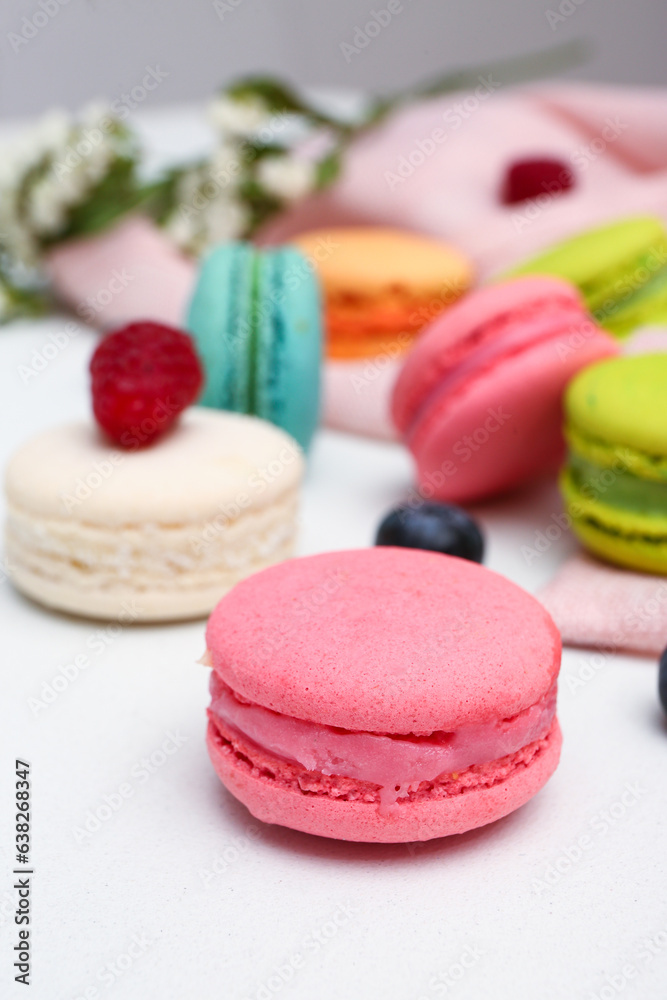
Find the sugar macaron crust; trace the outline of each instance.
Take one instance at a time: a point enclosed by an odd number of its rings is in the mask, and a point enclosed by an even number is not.
[[[313,262],[322,286],[326,340],[326,362],[323,375],[325,424],[336,428],[379,438],[396,438],[389,414],[389,397],[403,356],[417,334],[433,317],[447,308],[470,288],[474,277],[472,262],[455,246],[420,234],[388,227],[354,226],[325,228],[303,233],[293,238],[296,246]]]
[[[199,268],[185,323],[194,340],[205,368],[206,382],[200,404],[210,407],[255,415],[282,427],[307,450],[319,421],[322,342],[321,302],[318,283],[312,264],[296,249],[290,246],[260,250],[247,243],[230,243],[217,246],[205,256]]]
[[[283,431],[257,418],[194,407],[185,411],[178,424],[150,446],[131,450],[114,448],[91,422],[76,423],[52,428],[27,441],[9,461],[5,484],[7,501],[6,553],[12,581],[22,593],[50,607],[83,616],[136,621],[167,621],[207,615],[226,591],[246,575],[293,554],[303,457],[299,445]]]
[[[587,307],[598,323],[616,336],[625,337],[638,327],[667,321],[667,231],[662,221],[652,216],[638,216],[624,219],[602,227],[589,230],[554,246],[516,268],[512,274],[551,274],[570,281],[580,289]]]
[[[591,320],[575,287],[557,278],[529,275],[475,290],[438,318],[423,332],[406,359],[393,391],[392,413],[395,424],[416,460],[418,485],[426,498],[465,503],[487,498],[519,486],[541,474],[556,471],[564,453],[562,430],[562,394],[574,373],[599,359],[619,353],[618,343]]]
[[[565,404],[568,459],[559,480],[574,530],[584,545],[594,554],[619,565],[658,574],[667,574],[667,353],[620,357],[602,362],[580,373],[568,388]]]
[[[524,804],[543,786],[557,765],[562,739],[554,710],[562,643],[552,620],[538,602],[514,584],[475,563],[437,553],[398,548],[377,548],[329,553],[286,561],[240,583],[219,603],[209,619],[206,636],[212,674],[207,743],[212,762],[224,785],[260,820],[319,835],[352,841],[397,842],[425,840],[465,831],[492,822]]]

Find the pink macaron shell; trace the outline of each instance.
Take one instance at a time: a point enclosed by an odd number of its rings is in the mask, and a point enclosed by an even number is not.
[[[561,647],[559,634],[549,616],[535,599],[507,579],[472,562],[431,552],[385,547],[326,553],[283,562],[241,582],[221,600],[208,621],[207,642],[213,667],[223,681],[243,698],[283,714],[325,725],[381,734],[422,734],[500,718],[508,719],[536,703],[550,688],[559,670]]]
[[[555,338],[540,342],[494,364],[438,399],[424,413],[413,430],[409,445],[417,463],[417,478],[424,494],[444,501],[470,503],[514,488],[543,473],[556,470],[565,452],[562,431],[562,396],[569,381],[578,371],[598,360],[618,353],[619,347],[610,336],[589,328],[589,336],[574,348],[570,330]]]
[[[450,372],[466,357],[484,335],[486,326],[506,317],[520,316],[546,302],[553,312],[555,307],[566,322],[580,318],[584,307],[578,292],[571,284],[555,277],[530,275],[478,289],[465,297],[436,319],[421,333],[409,354],[395,384],[392,403],[392,415],[397,428],[405,434],[423,402],[433,391],[442,377]],[[535,318],[531,317],[529,322],[534,328]]]
[[[339,797],[335,795],[301,790],[288,784],[275,774],[272,761],[263,761],[258,768],[243,754],[236,753],[231,745],[221,738],[215,726],[209,722],[207,745],[215,769],[224,785],[259,820],[316,835],[355,842],[396,843],[422,841],[464,832],[490,823],[507,815],[526,803],[544,786],[558,764],[562,740],[558,722],[554,721],[550,732],[530,759],[513,767],[509,773],[502,761],[485,769],[484,782],[454,795],[398,800],[387,813],[378,809],[376,803]]]

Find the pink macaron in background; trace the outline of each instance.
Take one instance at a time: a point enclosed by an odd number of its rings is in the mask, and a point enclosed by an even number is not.
[[[378,546],[370,549],[327,553],[284,562],[239,584],[216,606],[207,628],[208,661],[213,668],[208,736],[209,753],[221,781],[259,819],[311,833],[350,841],[401,842],[431,839],[488,824],[524,804],[544,785],[558,763],[561,738],[555,711],[561,647],[558,631],[541,605],[516,585],[475,563],[437,553]]]
[[[418,484],[426,496],[465,503],[493,496],[519,486],[540,474],[556,470],[563,454],[561,398],[568,381],[576,372],[597,360],[618,353],[618,344],[588,317],[577,289],[560,279],[531,275],[476,290],[428,326],[411,351],[393,389],[392,410],[394,421],[416,460]]]

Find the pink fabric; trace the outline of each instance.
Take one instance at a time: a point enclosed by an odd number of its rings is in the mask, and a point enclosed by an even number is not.
[[[101,329],[108,329],[141,319],[152,319],[176,326],[183,324],[187,302],[193,287],[196,265],[177,251],[169,239],[149,220],[133,215],[107,231],[93,237],[73,240],[55,247],[47,258],[47,270],[57,295],[88,323]]]
[[[517,90],[498,89],[481,100],[465,94],[447,96],[403,110],[380,128],[361,138],[348,153],[342,179],[331,189],[304,202],[266,227],[262,238],[268,242],[282,241],[295,233],[312,227],[348,223],[396,225],[445,238],[467,252],[476,261],[481,279],[502,272],[560,239],[623,216],[645,213],[658,215],[667,223],[667,90],[556,83]],[[511,206],[500,204],[499,192],[507,166],[517,158],[547,156],[561,159],[575,172],[575,188],[563,194]],[[446,137],[436,143],[434,135]],[[398,176],[402,164],[405,178]]]
[[[335,429],[363,435],[383,440],[398,440],[398,434],[391,419],[390,410],[391,395],[399,371],[403,362],[403,356],[394,359],[380,354],[379,357],[348,361],[329,360],[325,362],[323,370],[323,418],[326,425]]]
[[[586,554],[580,553],[569,559],[550,583],[536,595],[553,618],[566,645],[600,647],[610,651],[627,650],[659,656],[667,645],[667,578],[626,570],[601,562]]]

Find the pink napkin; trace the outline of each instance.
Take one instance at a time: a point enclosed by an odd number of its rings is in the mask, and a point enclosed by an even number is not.
[[[667,90],[564,84],[548,84],[507,92],[491,83],[478,94],[451,95],[405,109],[356,143],[348,153],[342,178],[332,189],[307,200],[267,226],[261,238],[275,243],[307,228],[348,223],[387,224],[423,231],[456,243],[475,259],[481,280],[506,269],[561,239],[618,217],[644,213],[655,214],[667,221]],[[504,207],[498,197],[506,169],[517,158],[547,156],[561,159],[575,174],[576,186],[565,194],[540,196],[537,200]]]
[[[596,647],[611,651],[626,650],[658,656],[667,646],[667,578],[626,570],[600,562],[587,554],[579,553],[567,560],[552,581],[536,595],[552,616],[561,633],[563,641],[567,645]]]
[[[182,324],[187,303],[193,285],[196,265],[180,253],[169,239],[147,218],[132,216],[97,236],[73,240],[54,247],[47,259],[47,271],[57,294],[86,322],[101,329],[107,329],[140,319],[151,319],[178,326]]]

